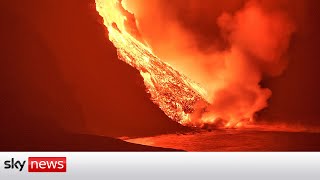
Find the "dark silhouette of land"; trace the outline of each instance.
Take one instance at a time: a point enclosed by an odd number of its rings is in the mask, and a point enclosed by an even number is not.
[[[0,150],[89,150],[166,150],[137,145],[106,137],[131,136],[143,136],[183,131],[187,129],[171,120],[154,104],[150,101],[139,72],[117,58],[116,48],[106,39],[106,30],[102,24],[102,19],[95,10],[94,0],[21,0],[1,2],[0,13],[1,30],[0,67],[0,128]]]

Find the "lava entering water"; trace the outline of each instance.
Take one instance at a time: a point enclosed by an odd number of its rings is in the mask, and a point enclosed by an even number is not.
[[[144,40],[138,29],[136,20],[133,14],[126,10],[123,5],[121,0],[96,0],[96,9],[103,18],[104,24],[107,28],[109,33],[109,39],[117,49],[119,58],[139,71],[143,78],[148,93],[150,93],[152,101],[159,106],[162,111],[170,118],[184,125],[199,127],[210,124],[216,126],[220,126],[229,128],[240,127],[251,124],[254,113],[266,107],[266,102],[272,93],[267,89],[261,88],[259,84],[263,72],[258,71],[259,67],[252,68],[243,52],[249,50],[241,48],[249,45],[255,48],[256,37],[267,34],[275,30],[282,29],[282,21],[268,29],[269,18],[265,18],[264,14],[260,13],[260,9],[254,7],[248,6],[250,11],[240,14],[240,20],[245,19],[244,24],[251,28],[251,21],[257,16],[263,20],[261,27],[267,27],[261,30],[261,34],[257,33],[250,37],[248,41],[242,40],[237,44],[233,46],[226,56],[221,58],[226,67],[220,68],[220,70],[224,76],[220,83],[225,86],[215,90],[216,99],[212,99],[212,94],[209,95],[209,89],[205,88],[188,77],[181,73],[159,58],[154,54],[152,48]],[[231,112],[216,113],[215,110],[218,109],[215,102],[222,104],[227,104],[222,102],[225,97],[226,92],[227,92],[226,99],[240,99],[225,108]],[[269,49],[273,49],[279,45],[286,46],[286,43],[281,43],[277,41],[274,43],[265,38],[266,45],[261,44],[261,48]],[[259,53],[264,61],[265,56],[264,52],[259,49],[253,49],[251,54]],[[285,38],[278,39],[289,39],[291,31],[285,34]],[[246,74],[239,79],[233,78],[241,74]],[[233,20],[228,15],[223,19]],[[247,27],[240,29],[247,33]],[[237,56],[237,60],[232,60],[233,56]],[[237,32],[231,34],[237,37]],[[229,91],[220,91],[226,89],[227,86]],[[235,93],[228,94],[232,91],[238,91]],[[246,98],[251,94],[253,98]],[[273,63],[279,62],[276,59]],[[252,71],[253,75],[248,72]],[[232,59],[228,61],[224,59]],[[241,90],[234,90],[243,88]],[[249,100],[242,100],[245,98]]]

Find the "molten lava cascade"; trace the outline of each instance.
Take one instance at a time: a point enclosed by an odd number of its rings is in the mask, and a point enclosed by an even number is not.
[[[225,41],[229,43],[229,48],[220,51],[215,49],[209,52],[203,52],[193,46],[194,42],[193,36],[182,27],[175,27],[179,22],[164,16],[156,21],[161,23],[161,18],[166,22],[156,28],[152,28],[157,25],[153,20],[145,21],[150,23],[148,30],[157,30],[163,26],[172,24],[174,28],[166,28],[153,34],[163,33],[163,38],[153,37],[152,39],[167,39],[156,44],[150,39],[144,28],[141,12],[135,16],[132,12],[136,12],[129,7],[129,2],[139,5],[138,1],[104,0],[96,0],[96,6],[97,10],[104,20],[104,24],[107,28],[109,33],[109,39],[117,49],[119,58],[141,72],[148,93],[150,93],[152,101],[170,118],[184,125],[203,127],[207,125],[230,128],[246,127],[252,124],[255,113],[267,107],[267,101],[271,95],[271,90],[260,85],[264,77],[273,77],[281,74],[286,67],[287,61],[284,57],[289,45],[291,36],[295,29],[285,13],[277,10],[271,11],[265,8],[258,1],[250,0],[240,10],[233,14],[224,13],[217,20],[217,24],[223,34]],[[152,10],[146,12],[147,19],[154,15],[162,15]],[[162,61],[152,51],[155,50],[163,60],[169,60],[176,66],[172,67],[166,61]],[[183,74],[187,74],[203,84],[199,85]],[[172,38],[172,34],[184,36],[184,38]],[[146,1],[139,1],[141,8],[145,6]],[[167,44],[173,51],[166,48]],[[191,49],[183,49],[187,46]],[[159,8],[157,4],[154,9]]]
[[[165,114],[172,119],[184,125],[190,125],[195,126],[198,124],[193,124],[191,120],[191,115],[195,110],[196,104],[201,104],[203,109],[208,103],[205,99],[206,95],[206,91],[196,83],[172,68],[171,66],[161,61],[146,44],[138,40],[139,36],[134,18],[127,18],[131,15],[122,6],[121,1],[117,0],[96,0],[96,6],[97,10],[104,19],[104,24],[107,28],[109,33],[109,38],[117,49],[119,58],[140,71],[147,89],[147,92],[151,94],[151,98],[154,103],[158,105]],[[136,32],[136,34],[132,34],[132,32]]]

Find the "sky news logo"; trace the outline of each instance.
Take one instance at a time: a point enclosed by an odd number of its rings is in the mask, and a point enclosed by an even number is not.
[[[40,172],[66,172],[67,168],[67,161],[66,157],[29,157],[28,160],[28,164],[26,160],[23,161],[17,160],[14,157],[9,160],[4,161],[4,169],[11,170],[16,170],[20,172],[23,171],[26,166],[27,166],[28,170],[28,172],[35,172],[33,173]]]

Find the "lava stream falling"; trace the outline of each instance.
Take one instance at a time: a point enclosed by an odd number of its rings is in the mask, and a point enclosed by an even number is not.
[[[147,88],[147,92],[151,94],[152,101],[159,106],[162,111],[170,118],[182,124],[196,126],[195,124],[191,124],[191,119],[190,114],[194,112],[196,104],[200,103],[205,104],[209,103],[205,99],[206,91],[197,84],[171,67],[171,66],[161,61],[158,57],[154,55],[151,49],[145,44],[136,39],[133,35],[128,32],[128,28],[135,28],[134,26],[129,27],[124,24],[128,21],[127,16],[123,15],[125,10],[122,7],[121,3],[117,0],[96,0],[97,9],[104,20],[104,24],[107,28],[109,32],[109,38],[117,49],[119,58],[135,68],[139,70],[144,80],[145,85]]]
[[[281,58],[287,49],[291,35],[295,29],[283,13],[265,11],[256,1],[248,1],[244,8],[235,14],[224,14],[217,20],[222,31],[228,34],[227,40],[230,44],[230,49],[220,52],[213,52],[210,56],[204,55],[200,52],[196,53],[197,60],[189,64],[192,68],[198,68],[197,81],[203,84],[198,84],[182,73],[180,68],[170,66],[155,55],[151,47],[144,39],[137,26],[137,21],[134,15],[124,8],[122,0],[96,0],[96,9],[102,17],[109,33],[108,37],[117,49],[119,58],[120,59],[138,70],[143,77],[147,92],[151,94],[151,99],[170,118],[184,125],[196,127],[202,127],[208,125],[216,127],[235,128],[243,127],[252,124],[254,114],[267,106],[267,101],[271,95],[271,90],[259,86],[263,76],[274,76],[281,73],[285,68],[286,63]],[[188,57],[189,52],[176,49],[174,53],[183,59]],[[204,61],[205,67],[200,66],[194,62]],[[210,74],[203,74],[209,65]],[[188,42],[177,42],[182,44]]]

